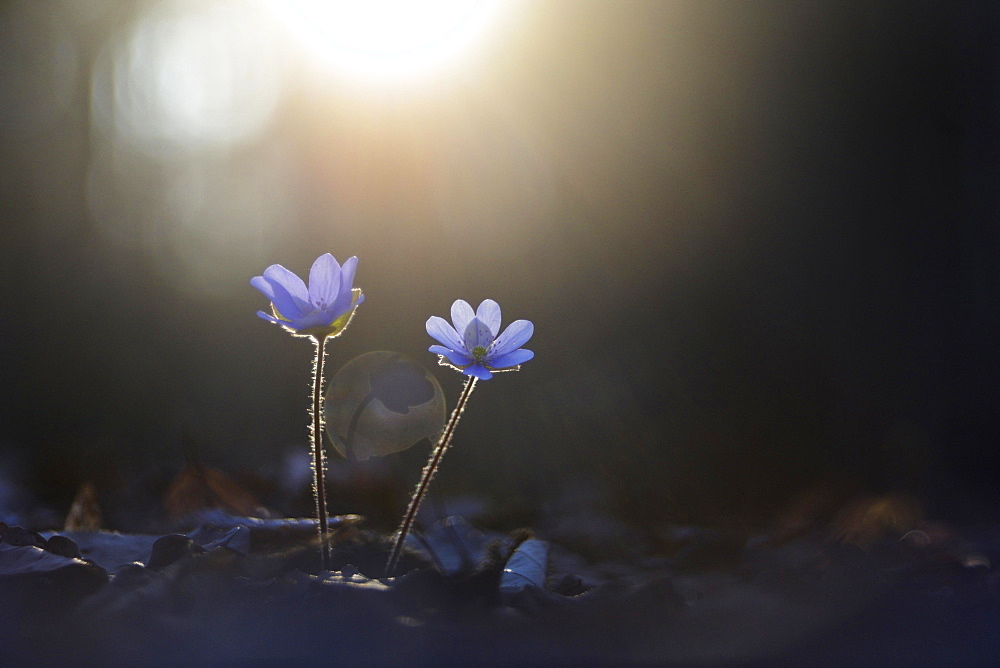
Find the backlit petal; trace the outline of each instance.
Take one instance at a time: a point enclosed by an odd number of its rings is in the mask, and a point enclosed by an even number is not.
[[[472,358],[462,352],[449,349],[439,345],[434,345],[429,347],[429,351],[446,357],[450,362],[456,366],[463,367],[472,364],[473,360]]]
[[[273,323],[278,324],[287,324],[286,322],[274,316],[263,311],[258,311],[257,314],[259,317]]]
[[[471,353],[477,347],[482,347],[487,350],[493,341],[494,336],[489,327],[479,319],[474,317],[468,324],[464,332],[464,339],[465,349]]]
[[[274,306],[281,315],[290,320],[294,320],[311,310],[309,306],[291,295],[285,287],[281,283],[268,279],[273,295],[272,302]]]
[[[345,299],[343,301],[339,298],[333,307],[329,311],[333,313],[336,320],[348,312],[353,312],[357,307],[365,301],[365,297],[360,288],[355,288],[349,291],[344,295]]]
[[[262,276],[257,276],[251,279],[250,284],[261,292],[270,302],[274,302],[274,293],[270,283]]]
[[[475,313],[470,305],[466,301],[459,299],[454,302],[451,309],[452,322],[457,333],[464,333],[468,325],[475,316]]]
[[[354,295],[352,291],[348,290],[346,293],[342,292],[333,303],[328,306],[327,310],[334,313],[342,314],[349,310],[354,304]]]
[[[500,357],[519,348],[530,339],[533,333],[533,324],[527,320],[517,320],[509,325],[506,329],[496,340],[490,352],[491,356]]]
[[[310,303],[315,307],[322,305],[331,305],[336,299],[340,291],[341,281],[341,266],[331,254],[327,253],[318,257],[311,267],[309,275],[308,295]]]
[[[320,327],[325,327],[329,325],[336,319],[336,315],[327,309],[323,311],[317,311],[292,319],[292,326],[297,330],[303,330]]]
[[[350,293],[352,289],[358,263],[358,259],[355,255],[344,262],[341,270],[340,287],[340,294]]]
[[[447,348],[454,350],[464,350],[464,345],[456,332],[448,322],[439,316],[431,316],[427,321],[425,327],[428,334]]]
[[[463,369],[463,373],[467,375],[474,376],[481,380],[488,380],[492,377],[492,373],[490,371],[480,364],[474,364]]]
[[[340,279],[339,292],[335,299],[331,305],[335,311],[342,314],[354,305],[354,291],[352,287],[358,261],[357,257],[350,257],[342,266]],[[360,293],[360,289],[355,291]]]
[[[485,361],[487,365],[493,368],[500,369],[508,368],[517,366],[533,358],[534,354],[531,350],[525,349],[518,349],[511,352],[495,357],[491,355]]]
[[[494,339],[500,333],[501,316],[501,311],[498,303],[491,299],[486,299],[481,303],[476,312],[476,317],[490,328]]]
[[[277,283],[283,287],[287,293],[304,305],[308,303],[308,291],[302,279],[289,270],[278,264],[268,266],[263,273],[263,277],[273,284]]]

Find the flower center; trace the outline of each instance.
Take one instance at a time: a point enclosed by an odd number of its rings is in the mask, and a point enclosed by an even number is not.
[[[487,349],[483,346],[475,346],[471,352],[473,357],[476,362],[480,362],[486,357],[487,353]]]

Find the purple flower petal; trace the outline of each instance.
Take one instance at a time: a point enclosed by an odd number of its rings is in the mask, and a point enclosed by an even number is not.
[[[503,369],[517,366],[533,358],[534,354],[531,350],[523,349],[518,349],[511,352],[498,356],[489,356],[486,360],[486,364],[491,367],[497,369]]]
[[[490,371],[480,364],[473,364],[463,369],[463,373],[467,375],[474,376],[481,380],[488,380],[493,377]]]
[[[473,359],[464,353],[463,352],[451,350],[442,346],[434,345],[429,347],[430,352],[442,355],[448,359],[450,363],[456,366],[463,367],[473,363]]]
[[[464,350],[464,345],[456,332],[448,322],[439,316],[431,316],[427,321],[425,327],[428,334],[447,348],[454,350]]]
[[[470,305],[466,301],[459,299],[454,302],[451,309],[452,322],[457,333],[461,333],[465,331],[472,319],[475,317],[475,313]]]
[[[263,311],[258,311],[257,314],[259,317],[273,323],[278,324],[288,324],[287,321],[282,320],[274,316]]]
[[[530,339],[533,333],[533,324],[527,320],[517,320],[509,325],[506,329],[496,340],[490,352],[492,357],[501,357],[519,348]]]
[[[500,331],[501,317],[501,312],[499,304],[495,301],[491,299],[486,299],[481,303],[476,312],[476,317],[490,328],[493,338],[496,338]]]
[[[340,286],[339,291],[341,295],[350,295],[353,288],[353,284],[358,263],[358,259],[355,255],[345,261],[341,269]]]
[[[311,267],[309,275],[308,298],[313,307],[329,306],[333,304],[340,293],[341,281],[341,266],[331,254],[327,253],[318,257]]]
[[[288,294],[301,303],[300,308],[304,307],[308,304],[309,298],[308,291],[302,279],[290,271],[279,264],[275,264],[268,267],[263,273],[263,277],[273,285],[277,284],[282,286]]]
[[[330,309],[311,312],[300,317],[292,319],[292,324],[293,328],[299,331],[320,327],[326,327],[332,323],[337,317]]]
[[[354,305],[354,297],[352,285],[358,261],[356,257],[352,257],[345,262],[341,270],[339,293],[336,298],[330,305],[333,310],[339,315],[347,312],[351,307],[361,303],[360,297],[358,303]]]
[[[265,275],[265,279],[269,281],[271,289],[273,294],[272,303],[279,313],[285,318],[293,320],[312,310],[310,306],[290,294],[283,284],[277,282],[269,279]]]
[[[348,291],[348,292],[340,294],[333,303],[328,306],[327,310],[338,315],[341,315],[351,309],[354,299],[353,291]]]
[[[493,342],[494,338],[493,333],[487,325],[477,318],[475,316],[468,324],[464,332],[464,346],[465,350],[471,353],[476,347],[481,347],[487,350]]]
[[[250,284],[261,292],[270,302],[274,302],[274,292],[269,282],[262,276],[257,276],[251,279]]]

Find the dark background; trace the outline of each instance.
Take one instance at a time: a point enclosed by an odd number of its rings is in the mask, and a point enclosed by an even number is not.
[[[289,454],[305,452],[310,348],[253,315],[266,304],[247,281],[275,262],[303,275],[320,252],[361,259],[356,283],[368,296],[347,333],[329,346],[331,369],[370,349],[403,351],[431,367],[452,402],[460,390],[459,376],[435,365],[422,324],[430,314],[446,315],[454,298],[499,300],[506,318],[533,320],[535,360],[478,388],[435,485],[439,496],[484,498],[496,509],[528,513],[585,495],[639,526],[670,522],[770,522],[816,489],[842,495],[902,493],[919,500],[928,516],[991,517],[998,498],[1000,227],[1000,6],[992,2],[515,2],[502,25],[460,65],[414,84],[361,84],[313,64],[248,3],[67,2],[0,3],[0,196],[3,327],[0,331],[0,462],[7,513],[36,504],[63,515],[82,481],[95,480],[102,495],[150,505],[189,455],[241,479],[279,479]],[[158,75],[138,45],[145,30],[216,5],[247,14],[255,29],[276,34],[250,51],[272,69],[250,69],[259,113],[238,138],[222,140],[184,124],[144,136],[141,123],[159,118],[135,94],[137,83]],[[415,477],[427,448],[424,444],[384,463]],[[234,102],[218,138],[247,120]]]

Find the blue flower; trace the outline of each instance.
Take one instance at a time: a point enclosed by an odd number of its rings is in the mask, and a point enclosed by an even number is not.
[[[271,301],[273,316],[259,310],[257,315],[270,322],[280,325],[294,335],[321,338],[336,336],[347,327],[357,306],[363,302],[364,298],[359,288],[352,288],[358,260],[356,256],[349,258],[342,267],[330,253],[318,257],[310,269],[308,289],[299,277],[279,264],[271,265],[263,273],[250,281],[251,285],[259,290]]]
[[[430,317],[426,324],[427,333],[442,344],[430,346],[429,351],[441,355],[440,362],[445,365],[445,359],[464,374],[483,380],[491,379],[493,371],[510,370],[533,358],[534,352],[519,347],[529,340],[533,333],[533,324],[526,320],[513,321],[500,335],[501,312],[499,305],[495,301],[488,299],[483,301],[475,312],[465,300],[456,300],[451,308],[452,324],[437,316]]]

